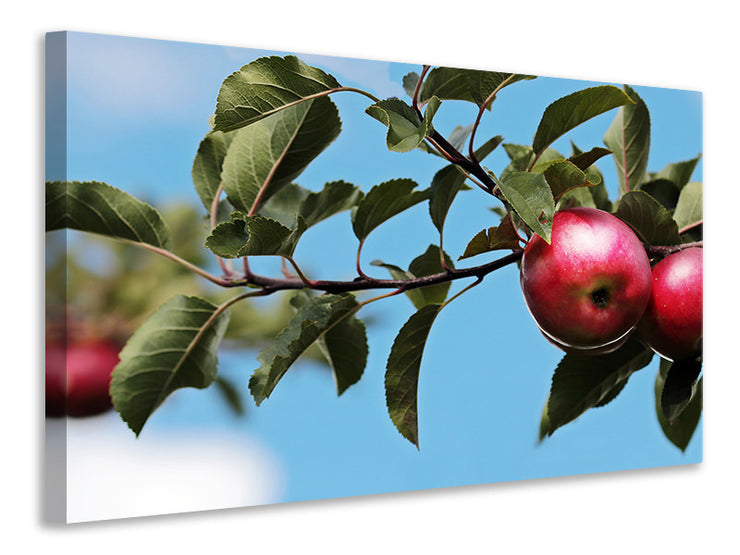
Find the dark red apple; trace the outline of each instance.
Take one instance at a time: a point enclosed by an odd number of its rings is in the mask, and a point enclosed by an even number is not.
[[[520,281],[526,305],[541,331],[563,350],[574,349],[585,354],[601,354],[615,349],[624,342],[642,316],[649,300],[652,280],[650,263],[643,245],[628,225],[607,212],[587,207],[577,207],[560,211],[554,215],[550,245],[537,235],[533,236],[526,246],[521,263]]]
[[[656,353],[667,360],[676,361],[696,355],[700,352],[703,333],[703,248],[692,247],[670,255],[656,264],[652,270],[653,282],[651,296],[644,315],[638,326],[638,334]]]
[[[46,390],[46,416],[59,417],[66,415],[78,417],[94,415],[109,410],[112,406],[109,394],[109,388],[112,370],[119,362],[118,354],[120,349],[115,343],[104,340],[87,340],[66,344],[56,341],[47,341],[46,346],[45,380]]]

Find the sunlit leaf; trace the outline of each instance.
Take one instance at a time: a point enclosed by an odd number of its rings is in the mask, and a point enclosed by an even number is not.
[[[499,182],[499,186],[504,196],[524,222],[537,234],[549,243],[552,230],[552,221],[554,214],[555,204],[552,192],[543,174],[526,172],[512,172],[506,179]]]
[[[224,80],[218,95],[216,111],[214,119],[214,129],[221,131],[230,131],[249,125],[278,111],[288,105],[314,94],[326,91],[340,86],[334,77],[317,68],[309,66],[294,56],[279,57],[271,56],[257,59],[244,66]]]
[[[283,110],[236,132],[225,157],[221,176],[224,189],[231,205],[247,214],[255,214],[262,205],[282,188],[292,183],[319,154],[329,146],[340,132],[341,124],[335,105],[328,98],[317,98]]]

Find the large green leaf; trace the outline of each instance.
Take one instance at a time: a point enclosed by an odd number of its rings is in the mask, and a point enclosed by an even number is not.
[[[702,368],[702,359],[697,357],[673,362],[663,374],[663,382],[660,400],[660,407],[663,416],[668,423],[674,422],[688,406],[696,393],[697,384]]]
[[[362,191],[357,187],[343,181],[336,181],[325,184],[324,188],[319,192],[315,193],[311,193],[304,199],[299,208],[298,212],[304,219],[308,228],[336,214],[351,209],[359,203],[363,196]]]
[[[650,145],[650,118],[648,109],[644,102],[632,88],[625,85],[624,90],[634,102],[620,108],[603,138],[605,144],[612,150],[618,178],[620,196],[627,191],[638,189],[646,174]]]
[[[372,265],[379,266],[387,269],[393,278],[399,280],[411,280],[416,278],[440,273],[444,271],[441,261],[440,248],[435,245],[430,245],[424,253],[417,257],[410,263],[408,271],[404,271],[400,267],[377,260],[371,262]],[[450,287],[450,281],[437,284],[408,290],[404,292],[418,310],[429,304],[440,304],[445,301]],[[444,253],[445,263],[449,269],[455,267],[448,255]]]
[[[148,419],[172,392],[183,387],[205,388],[215,380],[217,373],[217,351],[227,326],[229,317],[227,310],[217,314],[217,307],[198,297],[176,296],[165,303],[138,328],[120,353],[120,362],[113,371],[110,389],[111,397],[115,408],[130,428],[138,435]]]
[[[422,85],[419,97],[419,102],[425,102],[435,96],[441,99],[461,100],[469,101],[481,106],[488,96],[508,78],[507,85],[526,79],[534,79],[534,76],[507,73],[444,67],[434,67],[427,75]]]
[[[343,295],[322,295],[311,299],[302,306],[291,320],[288,325],[277,337],[273,343],[259,354],[258,359],[261,365],[250,378],[249,387],[257,405],[259,405],[268,398],[280,380],[299,356],[340,321],[351,314],[358,305],[354,297],[348,293]]]
[[[613,389],[622,387],[631,374],[647,366],[652,359],[654,353],[634,338],[630,338],[624,345],[612,353],[590,357],[567,354],[562,358],[554,373],[546,409],[547,424],[542,423],[541,428],[549,437],[557,429],[577,418],[589,409],[598,406],[603,406],[605,399],[614,399]]]
[[[386,400],[390,418],[400,433],[414,445],[419,447],[417,393],[420,367],[424,349],[432,324],[441,309],[441,305],[431,304],[425,306],[412,315],[399,332],[395,339],[387,362],[385,380]]]
[[[172,247],[168,230],[158,212],[151,206],[118,189],[101,182],[66,182],[57,181],[46,183],[45,203],[45,217],[46,231],[69,228],[134,242],[147,244],[168,250]]]
[[[365,326],[363,322],[354,316],[348,316],[339,320],[324,334],[315,341],[317,346],[333,373],[338,395],[342,394],[349,387],[360,380],[365,368],[369,351]],[[308,291],[304,290],[297,293],[290,301],[291,305],[298,311],[313,298]]]
[[[319,69],[306,64],[294,56],[279,57],[273,56],[260,58],[244,66],[239,70],[225,79],[218,94],[214,123],[214,129],[221,131],[230,131],[249,125],[276,112],[288,105],[314,94],[320,93],[340,86],[335,78]]]
[[[673,217],[680,229],[690,225],[695,224],[703,220],[703,186],[701,182],[691,182],[684,186],[681,190]]]
[[[532,147],[537,156],[558,138],[588,120],[613,108],[633,102],[628,95],[618,88],[610,85],[602,85],[581,90],[561,98],[555,101],[547,107],[539,124],[532,143]]]
[[[329,99],[321,97],[287,108],[238,131],[233,138],[223,162],[222,183],[228,199],[233,206],[247,214],[255,214],[260,206],[283,187],[291,183],[340,133],[341,125],[337,109]]]
[[[651,245],[674,245],[680,243],[677,224],[666,209],[657,201],[642,190],[630,191],[621,198],[615,215],[631,226],[645,243]]]
[[[405,210],[429,198],[429,190],[414,191],[417,183],[409,179],[394,179],[375,186],[360,200],[352,215],[353,230],[357,238],[362,241],[376,228],[384,222]]]
[[[210,212],[214,198],[221,184],[221,173],[224,159],[234,134],[211,131],[200,142],[197,153],[194,159],[191,173],[195,188],[206,210]]]
[[[691,398],[680,414],[671,421],[666,418],[662,404],[664,386],[672,363],[661,358],[660,369],[656,377],[655,388],[655,402],[657,418],[666,438],[677,447],[683,451],[687,448],[695,432],[703,410],[703,378],[700,378],[693,388],[693,393]]]
[[[549,243],[552,230],[552,221],[554,214],[555,204],[552,192],[543,174],[527,172],[513,172],[499,182],[500,190],[519,216],[533,231]]]
[[[450,164],[437,172],[433,177],[430,189],[430,198],[429,209],[432,222],[441,234],[449,209],[457,194],[463,187],[465,180],[465,176],[456,165]],[[488,140],[475,151],[476,160],[481,161],[497,147],[503,139],[500,135]]]

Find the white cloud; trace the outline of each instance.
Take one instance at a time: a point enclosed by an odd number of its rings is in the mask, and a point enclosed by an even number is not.
[[[246,434],[211,429],[194,432],[174,430],[151,430],[137,438],[125,427],[113,412],[99,417],[67,420],[67,522],[80,522],[260,505],[277,502],[282,491],[284,479],[278,462],[268,449]],[[47,419],[47,426],[57,426],[51,432],[64,434],[63,420]]]

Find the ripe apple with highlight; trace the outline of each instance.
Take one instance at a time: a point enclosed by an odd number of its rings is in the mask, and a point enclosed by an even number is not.
[[[557,212],[554,217],[550,244],[536,234],[530,239],[525,249],[521,263],[520,282],[526,305],[542,333],[562,350],[584,354],[602,354],[618,348],[632,332],[645,311],[650,295],[652,279],[650,262],[643,245],[629,226],[617,217],[595,208],[576,207]]]

